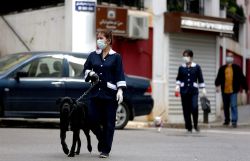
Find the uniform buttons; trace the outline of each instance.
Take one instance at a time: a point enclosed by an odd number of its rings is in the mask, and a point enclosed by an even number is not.
[[[189,76],[190,76],[189,72],[188,75]]]
[[[104,59],[103,59],[104,61],[106,60]]]
[[[100,66],[103,67],[103,65]]]
[[[99,74],[102,75],[102,73]]]
[[[102,88],[99,88],[99,92],[101,89]]]
[[[189,83],[188,86],[190,86]]]
[[[190,79],[187,80],[190,81]]]
[[[102,80],[99,81],[102,82]]]

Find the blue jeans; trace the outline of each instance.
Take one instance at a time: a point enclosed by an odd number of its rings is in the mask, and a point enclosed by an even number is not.
[[[237,93],[233,93],[229,94],[222,93],[223,102],[224,106],[224,113],[225,119],[225,123],[229,123],[230,121],[230,113],[229,108],[231,105],[231,119],[232,123],[237,123],[238,119],[238,115],[237,102]]]

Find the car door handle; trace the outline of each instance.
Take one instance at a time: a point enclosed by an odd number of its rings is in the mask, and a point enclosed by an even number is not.
[[[6,92],[9,92],[11,90],[8,88],[4,88],[5,93]]]
[[[52,82],[51,84],[56,86],[57,87],[58,87],[64,84],[64,82]]]

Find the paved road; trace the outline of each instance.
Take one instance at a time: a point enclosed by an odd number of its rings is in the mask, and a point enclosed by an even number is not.
[[[250,156],[249,152],[250,146],[250,129],[246,128],[239,128],[235,129],[229,128],[203,129],[200,133],[186,134],[183,129],[169,129],[165,128],[160,132],[153,128],[149,128],[145,129],[133,129],[117,130],[115,134],[114,143],[111,155],[107,160],[114,161],[212,161],[250,161]],[[99,158],[96,147],[97,143],[95,138],[92,134],[93,151],[90,155],[85,148],[86,140],[82,133],[81,137],[83,142],[81,154],[72,159],[71,159],[64,155],[61,149],[59,137],[59,130],[57,129],[5,128],[0,128],[0,161],[66,161],[70,160],[79,161],[93,161],[104,160]],[[70,136],[67,141],[70,142]]]

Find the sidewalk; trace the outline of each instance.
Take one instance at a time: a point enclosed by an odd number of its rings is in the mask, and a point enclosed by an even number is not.
[[[239,119],[238,122],[238,127],[250,127],[250,105],[246,105],[242,106],[238,106],[238,115]],[[154,127],[154,123],[152,122],[135,121],[131,121],[127,124],[126,128],[141,128]],[[223,124],[223,120],[218,120],[215,122],[211,122],[207,124],[199,122],[200,129],[201,128],[218,128],[223,127],[222,122]],[[184,123],[164,123],[163,127],[168,128],[185,128],[184,125]]]
[[[0,127],[22,127],[22,126],[26,127],[30,127],[55,128],[59,128],[59,124],[60,120],[58,118],[54,119],[46,119],[48,118],[40,119],[34,119],[14,118],[0,118]],[[238,127],[250,127],[250,105],[245,105],[243,106],[239,106],[238,109],[238,114],[239,118],[238,123]],[[153,122],[139,121],[129,121],[126,127],[124,128],[145,128],[154,127],[154,123]],[[215,122],[211,122],[207,124],[199,122],[199,127],[203,129],[206,128],[219,128],[223,127],[222,122],[223,124],[223,120],[219,120]],[[184,128],[184,123],[164,123],[163,126],[165,128]]]

